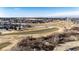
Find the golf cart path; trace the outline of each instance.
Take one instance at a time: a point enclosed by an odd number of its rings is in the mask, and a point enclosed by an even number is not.
[[[59,45],[55,47],[54,51],[63,51],[68,49],[71,48],[78,46],[79,46],[79,41],[73,41],[71,42],[66,42],[62,44],[59,44]]]

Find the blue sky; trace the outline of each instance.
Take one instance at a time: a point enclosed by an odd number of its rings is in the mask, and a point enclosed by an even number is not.
[[[61,17],[66,16],[79,16],[79,8],[77,7],[0,7],[0,17],[60,17],[63,16]]]

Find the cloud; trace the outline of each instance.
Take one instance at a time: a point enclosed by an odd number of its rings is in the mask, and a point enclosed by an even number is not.
[[[79,15],[79,11],[68,11],[64,12],[60,12],[52,14],[49,16],[56,17],[78,17]]]
[[[0,13],[0,17],[4,17],[7,16],[5,13],[1,12]]]

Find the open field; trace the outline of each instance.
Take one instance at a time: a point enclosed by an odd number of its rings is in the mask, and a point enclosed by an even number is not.
[[[34,26],[31,28],[27,28],[26,30],[20,31],[12,31],[14,32],[10,31],[6,31],[8,32],[4,31],[2,31],[4,32],[0,31],[5,34],[10,34],[8,33],[13,34],[37,34],[37,31],[39,35],[40,34],[44,32],[45,33],[54,31],[56,28],[60,30],[64,29],[64,27],[66,28],[70,28],[75,25],[71,22],[63,21],[52,21],[54,22],[45,23],[41,23],[43,24],[37,23],[38,24],[34,23],[36,24],[30,24]]]
[[[59,29],[57,28],[50,28],[46,29],[39,30],[31,31],[27,31],[29,32],[25,31],[17,32],[16,33],[4,34],[2,35],[19,35],[22,34],[20,35],[24,34],[22,35],[26,34],[24,35],[33,34],[42,34],[43,32],[43,34],[56,31]]]
[[[5,33],[3,30],[2,35],[0,35],[0,43],[3,43],[3,42],[11,42],[10,46],[7,46],[7,45],[5,46],[5,43],[4,46],[2,47],[1,50],[10,50],[12,46],[12,47],[15,46],[17,44],[17,42],[19,42],[21,40],[27,37],[27,36],[33,36],[33,37],[43,37],[44,36],[50,35],[54,33],[60,32],[60,33],[63,32],[64,28],[67,28],[67,29],[71,28],[72,26],[75,26],[75,24],[73,24],[72,22],[67,22],[67,21],[54,21],[54,22],[49,22],[49,23],[42,23],[42,24],[38,23],[37,24],[32,24],[34,27],[31,28],[27,28],[26,30],[23,30],[23,31],[14,31],[14,32],[9,31]],[[5,47],[4,49],[3,47]],[[4,33],[3,33],[4,32]],[[2,48],[3,48],[3,49]]]

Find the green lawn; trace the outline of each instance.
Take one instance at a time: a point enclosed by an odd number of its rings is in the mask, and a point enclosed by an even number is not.
[[[59,29],[57,28],[46,28],[48,29],[44,29],[33,31],[27,31],[29,32],[23,31],[14,33],[2,34],[5,35],[16,35],[19,34],[17,35],[22,34],[40,34],[44,33],[53,32]]]
[[[0,49],[1,49],[11,44],[10,42],[6,42],[4,43],[0,43]]]

